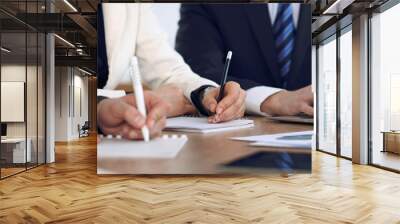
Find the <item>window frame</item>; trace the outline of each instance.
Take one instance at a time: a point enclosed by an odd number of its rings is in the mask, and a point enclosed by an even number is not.
[[[379,6],[368,11],[368,70],[368,113],[367,111],[368,117],[368,153],[367,151],[368,159],[368,165],[379,168],[385,170],[397,173],[400,173],[400,170],[388,167],[383,165],[377,164],[373,162],[373,155],[374,151],[373,142],[373,116],[372,109],[373,105],[372,98],[373,91],[372,84],[373,72],[372,63],[373,45],[372,24],[372,20],[376,14],[381,14],[390,9],[400,4],[400,0],[388,0]]]
[[[340,20],[336,23],[327,29],[326,28],[326,33],[323,32],[315,38],[316,40],[316,79],[316,123],[316,150],[325,153],[342,158],[349,160],[352,160],[352,158],[342,155],[341,150],[341,130],[340,107],[341,100],[340,97],[340,92],[341,70],[340,62],[341,58],[340,53],[340,48],[341,36],[348,32],[352,32],[352,27],[351,16],[345,16]],[[319,114],[320,106],[318,101],[320,92],[318,91],[320,83],[319,63],[319,49],[321,44],[325,44],[332,41],[336,41],[336,84],[336,131],[336,152],[334,153],[328,151],[320,148],[320,144],[319,133],[320,129],[319,124]]]

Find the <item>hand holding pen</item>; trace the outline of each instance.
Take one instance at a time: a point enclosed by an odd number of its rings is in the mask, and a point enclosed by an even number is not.
[[[104,135],[121,135],[123,138],[135,140],[145,139],[141,130],[145,126],[148,128],[150,137],[155,137],[160,135],[164,127],[165,127],[167,114],[169,110],[169,106],[160,98],[153,93],[145,90],[143,94],[145,105],[148,111],[146,118],[139,112],[136,106],[137,105],[135,96],[131,94],[118,98],[106,99],[102,100],[97,106],[97,116],[98,126]]]
[[[227,55],[220,83],[220,87],[212,89],[204,93],[203,101],[203,105],[213,114],[208,119],[210,123],[217,123],[232,120],[243,117],[245,110],[245,104],[246,92],[242,89],[238,83],[230,81],[226,83],[228,75],[230,64],[232,57],[232,53],[230,50]]]

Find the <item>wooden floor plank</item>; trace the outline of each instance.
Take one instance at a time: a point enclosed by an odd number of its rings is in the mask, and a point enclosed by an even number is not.
[[[180,223],[400,223],[400,175],[372,167],[355,165],[348,161],[318,152],[313,152],[313,173],[294,175],[287,178],[275,175],[263,176],[220,176],[96,176],[96,140],[94,136],[66,144],[57,144],[56,155],[57,163],[40,167],[0,181],[0,223]]]

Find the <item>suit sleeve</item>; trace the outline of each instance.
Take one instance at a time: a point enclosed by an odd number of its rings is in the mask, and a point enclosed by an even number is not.
[[[215,22],[216,20],[213,14],[207,6],[200,4],[182,4],[180,11],[179,27],[176,38],[176,49],[190,66],[194,72],[206,78],[219,82],[222,73],[226,55],[229,49],[223,41],[221,32],[218,26]],[[239,82],[242,88],[246,90],[258,86],[262,85],[249,79],[236,78],[230,75],[227,80]]]
[[[165,84],[174,84],[183,89],[185,96],[189,99],[191,99],[191,92],[205,85],[217,86],[217,84],[194,73],[179,54],[168,44],[167,37],[162,31],[155,16],[147,5],[142,5],[140,11],[140,24],[137,41],[136,52],[139,62],[139,66],[141,69],[143,81],[153,89]]]

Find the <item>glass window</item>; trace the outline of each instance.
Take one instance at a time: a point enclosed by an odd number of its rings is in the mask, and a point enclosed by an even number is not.
[[[371,127],[372,153],[372,163],[378,165],[393,169],[400,170],[400,132],[395,132],[400,130],[400,66],[399,59],[400,45],[399,41],[400,37],[400,33],[396,28],[400,19],[400,5],[397,5],[381,13],[374,15],[371,20],[372,36],[372,53],[371,96],[371,109],[370,114],[372,123]]]
[[[1,52],[0,63],[1,99],[0,97],[1,125],[0,164],[0,178],[6,177],[36,166],[45,162],[45,60],[46,56],[45,49],[45,35],[34,28],[26,25],[26,24],[0,12],[0,17],[8,18],[8,23],[0,23],[0,40]],[[28,2],[24,1],[14,2],[1,2],[0,6],[9,5],[14,9],[16,13],[38,13],[43,12],[43,0],[40,5],[38,1]]]
[[[38,37],[37,33],[32,31],[28,31],[27,36],[27,64],[26,99],[27,121],[27,137],[28,149],[31,151],[30,156],[31,157],[27,165],[28,169],[37,165],[37,160],[38,156],[37,151],[37,121],[38,123],[37,116],[37,103],[38,93],[37,83],[38,77],[38,65],[37,67],[38,59],[38,51],[37,47],[38,43]]]
[[[25,96],[27,67],[26,64],[26,32],[13,33],[1,33],[1,45],[3,49],[9,49],[6,51],[2,50],[1,63],[1,104],[0,108],[1,112],[2,136],[1,143],[2,177],[8,176],[22,171],[26,169],[26,162],[30,162],[31,152],[26,140]]]
[[[340,128],[340,151],[342,156],[350,158],[352,157],[352,34],[351,29],[340,36],[340,123],[341,121]]]
[[[332,153],[336,153],[336,73],[336,41],[335,37],[331,37],[327,42],[320,45],[318,49],[318,106],[317,110],[318,116],[318,149],[324,151]]]

